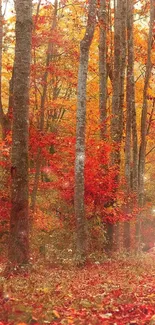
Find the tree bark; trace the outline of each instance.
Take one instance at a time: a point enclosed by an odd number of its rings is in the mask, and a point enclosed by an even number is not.
[[[124,85],[125,80],[126,62],[126,54],[127,50],[126,45],[127,45],[126,36],[126,31],[127,21],[126,17],[127,13],[127,0],[122,0],[121,3],[121,31],[120,35],[121,49],[120,68],[120,81],[119,106],[119,111],[120,119],[119,117],[120,125],[120,141],[121,143],[123,131],[124,117],[124,96],[125,92]]]
[[[107,50],[106,41],[107,43],[106,35],[107,35],[106,31],[107,27],[107,19],[106,4],[106,0],[100,0],[99,15],[98,13],[99,21],[99,26],[100,30],[99,37],[99,102],[100,118],[100,122],[101,138],[106,140],[107,138],[107,125],[106,127],[107,111],[106,107],[107,99],[107,61],[106,63]]]
[[[122,1],[118,0],[115,8],[114,29],[114,62],[113,83],[113,90],[112,105],[112,109],[111,130],[111,137],[114,147],[112,154],[112,165],[117,165],[118,169],[120,165],[120,146],[122,127],[122,111],[119,110],[120,98],[120,86],[121,64],[121,2]]]
[[[127,21],[126,17],[127,13],[127,0],[122,0],[121,2],[121,6],[120,10],[121,14],[121,23],[120,42],[120,48],[121,52],[120,59],[120,84],[119,103],[119,113],[118,111],[119,117],[119,124],[118,129],[120,126],[120,141],[119,150],[121,150],[121,144],[123,131],[124,119],[124,96],[125,92],[124,85],[125,80],[126,62],[126,29]],[[115,249],[118,250],[119,250],[120,244],[120,237],[119,239],[120,231],[120,224],[118,221],[117,224],[115,227]],[[119,175],[117,178],[117,179],[119,183]],[[120,160],[120,165],[121,163],[121,158]]]
[[[144,182],[145,166],[146,144],[147,122],[147,95],[152,66],[151,57],[151,53],[153,42],[153,30],[155,19],[155,9],[154,0],[150,0],[150,19],[149,30],[148,41],[147,58],[145,76],[143,94],[143,104],[142,108],[141,125],[141,136],[140,143],[139,156],[138,177],[138,184],[139,204],[140,208],[143,207],[144,203]],[[137,248],[140,244],[140,240],[141,242],[140,235],[141,237],[140,230],[140,223],[141,225],[140,216],[139,217],[136,226],[136,232]]]
[[[118,0],[115,7],[114,28],[114,67],[112,83],[113,88],[112,105],[111,133],[111,138],[113,146],[113,149],[111,157],[111,164],[115,167],[118,172],[117,176],[115,177],[115,181],[119,186],[119,174],[121,159],[120,154],[120,150],[122,138],[123,128],[123,118],[124,96],[124,81],[125,77],[126,55],[126,0]],[[119,245],[116,243],[116,247]],[[108,240],[113,240],[112,238]],[[112,244],[109,245],[112,247]],[[113,225],[110,226],[113,227]],[[117,229],[118,231],[118,226]]]
[[[11,209],[10,224],[10,229],[9,250],[8,255],[10,263],[18,266],[28,264],[29,260],[29,224],[28,201],[29,196],[28,183],[28,138],[29,130],[28,132],[29,114],[29,83],[30,71],[31,49],[32,12],[32,0],[16,0],[15,6],[16,12],[16,24],[15,28],[16,40],[15,51],[14,74],[14,86],[13,93],[14,105],[13,110],[12,159],[11,175],[12,177],[11,200],[12,205]]]
[[[90,0],[89,3],[88,15],[88,19],[85,34],[80,44],[80,58],[78,75],[77,106],[77,115],[76,138],[76,145],[75,168],[75,187],[74,198],[75,216],[77,228],[77,254],[78,260],[81,264],[85,260],[86,254],[86,244],[87,240],[86,225],[85,215],[84,196],[84,175],[85,153],[85,138],[86,116],[86,88],[88,67],[89,51],[90,47],[93,37],[95,28],[96,18],[96,0]]]
[[[127,69],[127,87],[126,104],[127,108],[126,121],[126,128],[125,151],[125,174],[127,187],[127,191],[126,193],[128,198],[130,195],[132,190],[137,191],[138,179],[138,156],[137,133],[136,113],[135,106],[135,93],[134,70],[134,48],[133,27],[133,22],[134,0],[127,0],[127,52],[128,56]],[[130,222],[129,220],[124,223],[124,246],[128,251],[130,248]],[[128,214],[132,211],[132,205],[129,199],[125,212]]]

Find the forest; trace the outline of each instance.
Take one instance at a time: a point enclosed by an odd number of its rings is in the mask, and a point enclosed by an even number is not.
[[[0,0],[0,325],[41,325],[45,324],[76,325],[155,325],[155,200],[154,196],[155,174],[155,0],[15,0]]]

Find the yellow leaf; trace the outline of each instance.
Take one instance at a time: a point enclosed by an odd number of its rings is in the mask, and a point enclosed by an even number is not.
[[[68,317],[70,318],[67,318],[68,324],[73,324],[74,322],[73,318],[72,317]]]
[[[52,312],[55,317],[56,318],[60,318],[60,317],[59,313],[55,310],[52,311]]]
[[[45,287],[43,290],[44,293],[48,293],[49,292],[49,288]]]

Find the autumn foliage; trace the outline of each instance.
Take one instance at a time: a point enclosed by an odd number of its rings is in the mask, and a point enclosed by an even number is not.
[[[26,84],[27,96],[17,91],[23,82],[18,83],[19,60],[15,63],[14,50],[18,47],[16,28],[17,15],[13,8],[5,7],[5,1],[0,1],[0,71],[0,254],[0,325],[56,324],[67,325],[134,324],[151,325],[155,324],[154,306],[155,305],[154,284],[155,203],[154,194],[155,170],[154,166],[155,110],[154,66],[155,62],[154,46],[155,48],[155,12],[153,0],[136,2],[132,0],[103,1],[63,0],[42,3],[40,0],[33,3],[33,24],[29,24],[30,31],[29,46],[31,54],[30,74],[26,68],[27,79],[29,83],[29,98]],[[25,265],[15,260],[10,268],[11,257],[8,258],[8,245],[19,248],[22,254],[26,253],[24,239],[30,249]],[[76,172],[83,166],[84,191],[83,202],[76,192],[77,178]],[[81,262],[77,252],[77,241],[86,241],[84,258]],[[20,101],[26,98],[25,107],[30,110],[22,124],[21,120],[25,111],[15,95],[19,95]],[[80,119],[77,114],[79,107],[86,110],[81,122],[81,133],[77,131]],[[83,139],[80,154],[77,149],[77,144],[83,132]],[[25,174],[25,181],[20,182],[14,161],[18,162],[18,172],[21,177]],[[90,3],[97,11],[97,15],[89,15]],[[81,201],[82,209],[76,211],[75,202]],[[10,223],[10,211],[14,212],[14,221]],[[18,232],[12,238],[12,246],[10,239],[12,230]],[[21,134],[18,139],[14,135],[17,130]],[[19,202],[13,211],[13,206],[17,198]],[[27,80],[20,73],[21,82]],[[22,133],[21,129],[26,126],[28,130]],[[78,96],[85,89],[83,98]],[[27,144],[24,148],[23,142],[24,136]],[[79,75],[84,67],[83,78]],[[82,60],[86,51],[88,56]],[[23,150],[17,151],[22,144]],[[23,167],[24,158],[27,168]],[[93,21],[94,30],[90,29]],[[22,155],[27,152],[28,158]],[[88,60],[88,68],[84,63]],[[24,193],[25,183],[27,187]]]

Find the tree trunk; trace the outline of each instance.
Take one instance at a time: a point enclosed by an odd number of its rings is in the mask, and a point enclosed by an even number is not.
[[[118,169],[120,165],[120,146],[122,127],[122,111],[119,110],[120,100],[120,84],[121,62],[121,2],[122,1],[118,0],[115,8],[114,29],[114,62],[113,83],[113,90],[112,105],[112,109],[111,130],[111,135],[112,141],[114,146],[112,154],[112,165],[116,165]]]
[[[126,193],[128,198],[130,195],[132,190],[137,191],[138,171],[138,164],[137,133],[136,113],[135,106],[135,94],[134,71],[134,53],[133,24],[133,18],[134,4],[133,0],[127,0],[127,48],[128,52],[127,75],[127,87],[126,104],[127,108],[126,123],[126,128],[125,151],[125,174],[127,186],[127,191]],[[129,220],[124,223],[124,246],[128,251],[130,248],[130,222]],[[129,199],[125,212],[128,214],[132,211],[132,205]]]
[[[120,157],[120,150],[122,138],[123,128],[123,117],[124,95],[124,83],[125,75],[126,53],[126,0],[118,0],[115,8],[114,29],[114,61],[113,84],[112,110],[111,129],[111,138],[113,146],[113,149],[111,157],[111,162],[118,172],[115,181],[119,186],[119,178],[120,162],[121,164]],[[116,247],[119,245],[116,243]],[[112,247],[112,244],[109,246]],[[110,226],[113,227],[113,225]],[[110,239],[113,240],[113,238]]]
[[[150,21],[149,28],[148,43],[147,58],[145,76],[143,94],[143,104],[142,108],[141,125],[141,136],[139,154],[138,178],[138,186],[139,200],[139,204],[140,208],[142,208],[144,204],[144,184],[145,166],[146,144],[147,122],[147,95],[152,66],[151,59],[151,55],[153,36],[153,30],[155,18],[155,9],[154,0],[150,0]],[[136,230],[136,235],[137,247],[140,246],[140,240],[141,242],[140,235],[141,237],[140,230],[140,226],[141,222],[139,217],[137,221]]]
[[[123,113],[124,105],[124,95],[125,91],[124,86],[125,77],[126,63],[126,27],[127,23],[126,19],[127,11],[127,0],[121,0],[121,31],[120,35],[121,49],[120,68],[120,89],[119,98],[120,96],[119,103],[119,111],[120,119],[119,117],[120,125],[120,143],[122,139],[123,129],[123,117],[124,111]]]
[[[106,241],[104,249],[105,247],[105,251],[108,255],[111,254],[112,251],[114,247],[114,224],[110,223],[106,223],[105,227],[106,233]]]
[[[15,51],[14,74],[14,81],[13,100],[14,98],[13,117],[12,163],[11,172],[12,179],[11,198],[11,203],[12,201],[10,224],[9,255],[9,262],[14,265],[23,265],[29,263],[29,225],[28,202],[29,195],[28,186],[28,135],[29,109],[28,105],[29,97],[29,84],[30,70],[31,48],[32,13],[32,4],[31,0],[16,0],[15,6],[16,12],[16,25],[15,29],[16,39]]]
[[[84,198],[84,175],[85,153],[85,137],[86,115],[86,88],[88,67],[89,51],[91,43],[93,38],[96,20],[96,0],[90,0],[89,3],[88,19],[86,29],[85,35],[80,44],[80,61],[79,66],[78,77],[77,114],[76,139],[76,147],[75,170],[75,189],[74,198],[75,216],[77,227],[77,254],[78,260],[81,264],[83,262],[86,256],[86,244],[87,240],[85,215]]]
[[[125,80],[126,62],[126,28],[127,22],[126,18],[127,12],[127,2],[126,0],[122,0],[121,3],[121,9],[120,7],[121,15],[121,27],[120,38],[120,42],[121,48],[120,46],[121,51],[120,62],[120,84],[119,103],[119,124],[118,129],[120,126],[120,146],[121,146],[122,137],[123,131],[123,126],[124,120],[123,122],[124,108],[124,92],[125,94],[124,85]],[[120,235],[120,229],[119,231],[120,225],[118,221],[117,224],[115,227],[115,250],[119,250],[120,244],[119,233]],[[119,177],[118,175],[117,180],[119,183]],[[119,148],[119,149],[120,150],[122,148]]]
[[[106,0],[101,0],[100,3],[99,12],[98,17],[99,15],[99,26],[100,30],[99,39],[99,102],[100,118],[100,122],[101,138],[106,140],[107,130],[106,122],[107,114],[106,104],[107,102],[107,64],[106,60],[107,52],[106,47],[107,49],[106,43],[106,39],[107,19],[106,4]]]

